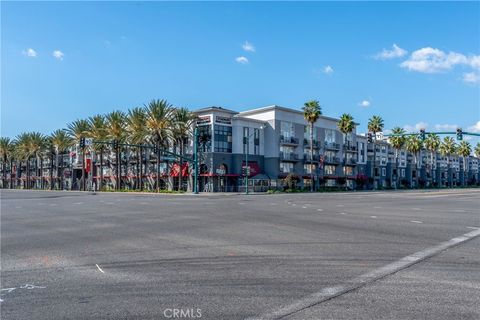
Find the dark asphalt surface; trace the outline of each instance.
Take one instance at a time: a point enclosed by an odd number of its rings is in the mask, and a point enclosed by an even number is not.
[[[174,195],[100,194],[30,191],[1,191],[1,319],[170,319],[163,314],[168,309],[201,309],[201,319],[242,319],[274,310],[319,290],[339,284],[416,252],[469,232],[480,226],[480,190],[459,189],[435,191],[258,195]],[[476,238],[367,286],[291,315],[288,319],[480,319],[480,239]]]

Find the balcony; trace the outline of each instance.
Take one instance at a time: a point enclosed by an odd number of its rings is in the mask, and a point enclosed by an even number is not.
[[[303,157],[304,161],[308,161],[309,163],[309,161],[318,162],[320,160],[320,156],[315,154],[313,155],[313,159],[311,155],[312,154],[306,153]]]
[[[346,152],[355,152],[356,154],[357,150],[357,147],[353,145],[343,145],[343,150]]]
[[[280,144],[289,145],[297,145],[299,144],[299,140],[296,138],[292,137],[288,137],[280,136]]]
[[[313,148],[319,148],[321,147],[321,143],[318,141],[314,139],[313,142]],[[310,140],[308,139],[304,139],[303,142],[304,146],[308,148],[310,148]]]
[[[325,142],[325,149],[330,150],[340,150],[340,144],[337,143]]]
[[[350,159],[345,159],[343,160],[343,164],[346,165],[353,166],[357,164],[357,160],[353,158],[348,158]]]
[[[279,155],[280,161],[298,161],[298,155],[294,153],[287,153],[281,152]]]
[[[340,163],[340,159],[337,157],[325,157],[324,159],[324,163],[327,164],[338,164]]]

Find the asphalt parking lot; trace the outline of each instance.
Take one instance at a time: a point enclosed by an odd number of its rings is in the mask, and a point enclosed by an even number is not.
[[[102,194],[9,190],[1,192],[1,319],[175,319],[174,310],[180,310],[176,318],[235,319],[480,319],[480,245],[480,189],[427,191],[257,195],[152,195],[106,193]],[[425,252],[452,239],[457,239],[458,244],[439,250],[401,269],[384,268],[418,252]],[[378,271],[385,272],[377,279],[364,277]],[[351,288],[341,293],[337,288]]]

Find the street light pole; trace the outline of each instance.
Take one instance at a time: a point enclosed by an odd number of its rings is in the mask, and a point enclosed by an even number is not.
[[[249,146],[249,142],[250,134],[247,138],[246,136],[246,144],[245,161],[245,182],[246,190],[245,194],[247,195],[249,194],[248,187],[248,177],[250,172],[249,171],[248,160]]]

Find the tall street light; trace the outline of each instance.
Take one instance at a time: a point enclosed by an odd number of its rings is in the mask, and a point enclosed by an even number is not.
[[[249,145],[250,137],[254,135],[255,134],[255,130],[253,133],[245,137],[244,136],[246,146],[245,151],[245,194],[247,195],[249,194],[248,185],[248,180],[250,172],[250,166],[248,165],[248,161]],[[266,125],[262,125],[258,128],[261,130],[263,130],[265,126]],[[260,140],[260,135],[259,138]]]

